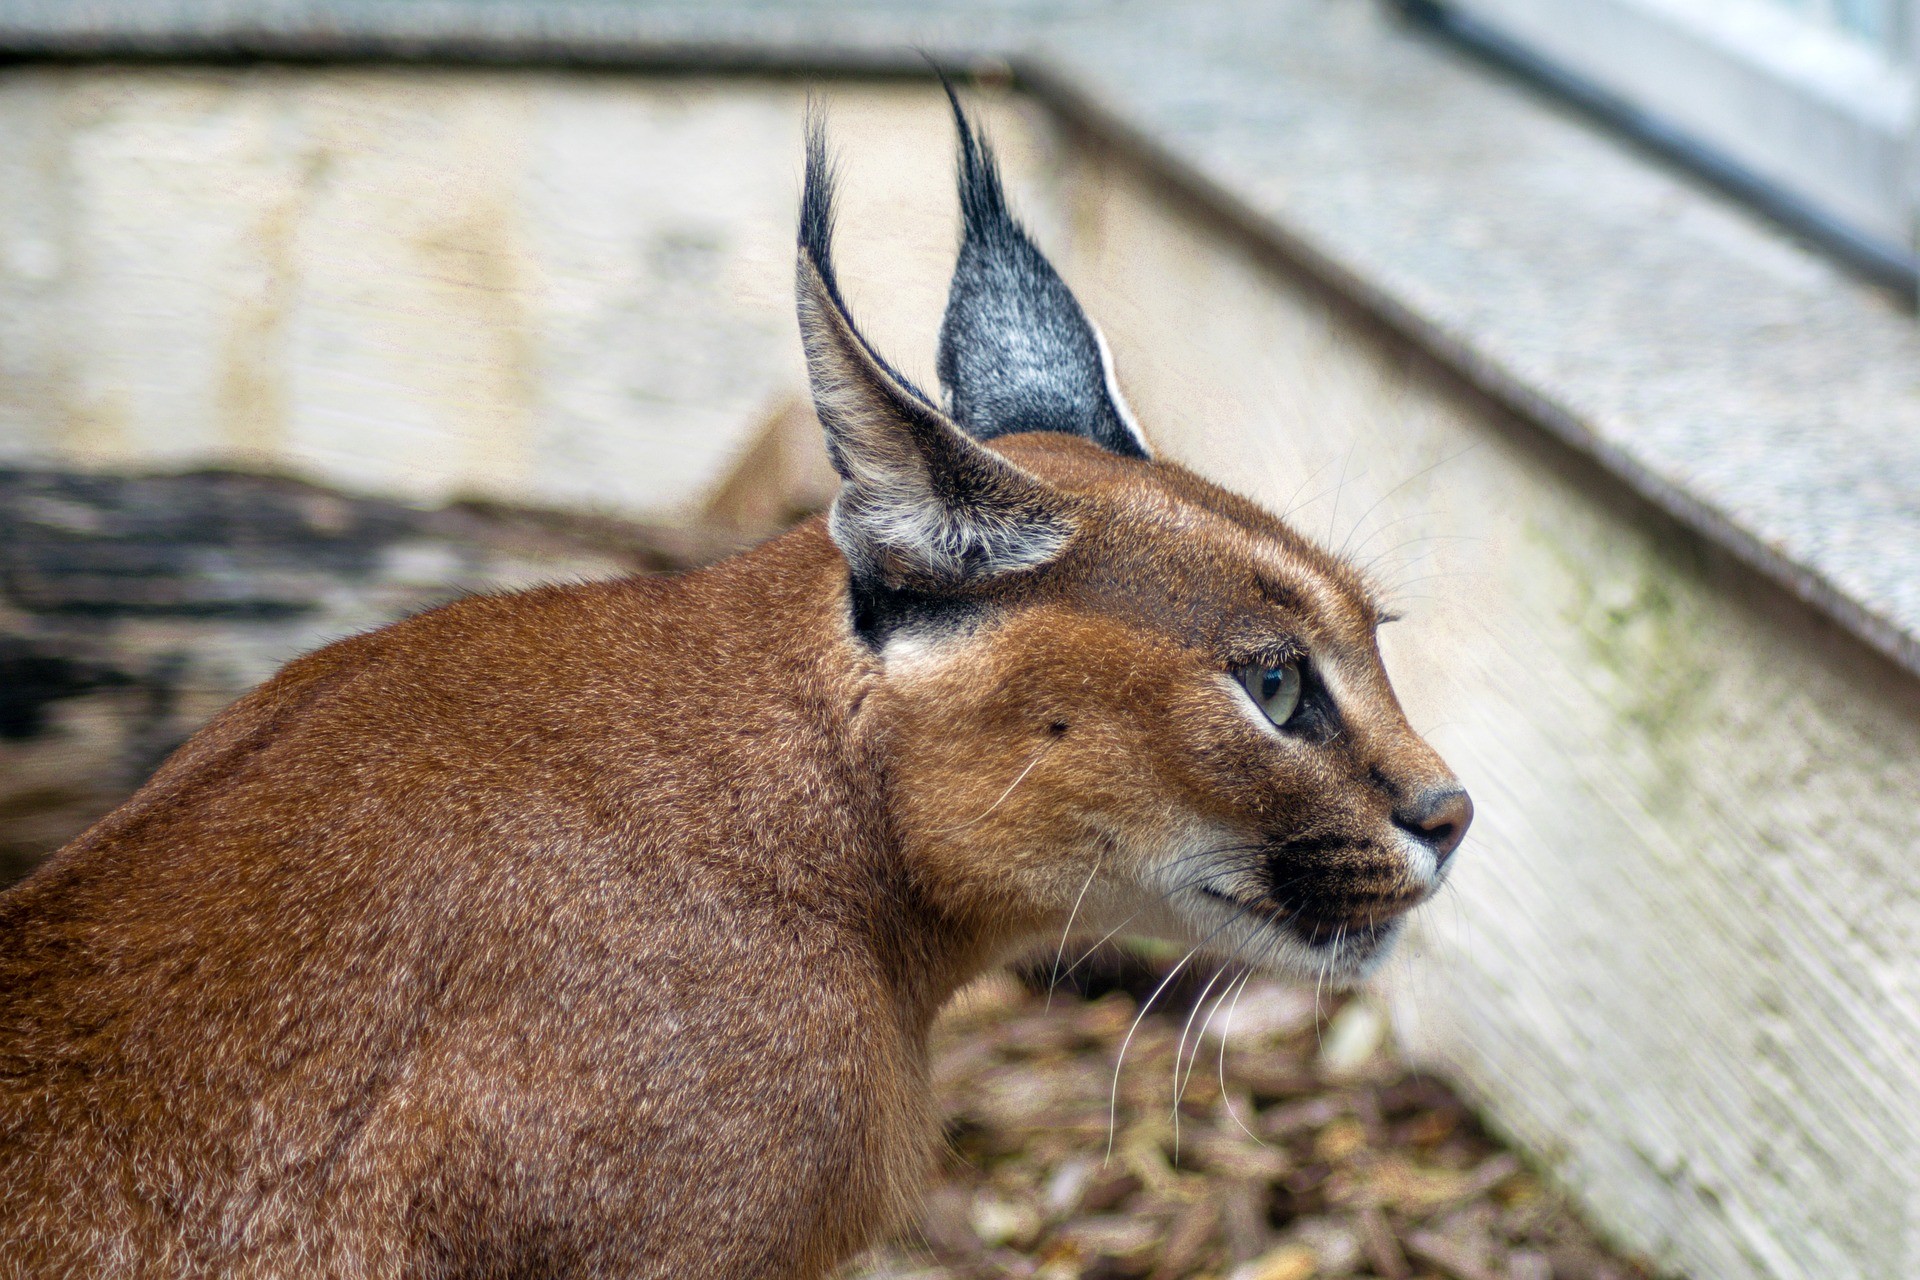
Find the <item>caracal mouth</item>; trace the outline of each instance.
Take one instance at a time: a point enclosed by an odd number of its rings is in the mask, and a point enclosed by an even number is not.
[[[1252,900],[1209,887],[1200,887],[1198,893],[1211,902],[1226,909],[1280,945],[1269,948],[1269,954],[1254,961],[1261,967],[1297,970],[1300,974],[1331,974],[1358,977],[1371,970],[1390,949],[1411,910],[1429,895],[1370,910],[1344,913],[1309,907],[1295,908],[1264,899]]]

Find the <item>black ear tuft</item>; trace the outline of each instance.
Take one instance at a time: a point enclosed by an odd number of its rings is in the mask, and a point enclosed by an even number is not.
[[[802,198],[798,230],[798,247],[803,264],[810,262],[827,301],[845,323],[846,329],[865,354],[906,396],[931,410],[935,408],[932,399],[885,360],[856,327],[838,285],[832,257],[836,217],[835,197],[838,178],[829,148],[824,117],[809,100],[805,121],[805,161]]]
[[[824,430],[830,459],[843,482],[830,514],[829,531],[848,561],[857,591],[865,595],[905,592],[925,596],[952,593],[984,578],[1039,567],[1058,555],[1072,534],[1074,521],[1065,500],[1041,481],[970,437],[877,353],[856,327],[839,290],[832,265],[833,176],[819,119],[809,118],[796,269],[798,319],[816,411]]]
[[[1010,213],[994,155],[968,119],[951,84],[943,82],[953,110],[959,137],[958,187],[963,221],[962,241],[940,334],[937,372],[949,395],[950,412],[963,428],[980,440],[1020,431],[1054,431],[1086,437],[1119,455],[1147,458],[1146,443],[1118,390],[1105,344],[1059,276]]]

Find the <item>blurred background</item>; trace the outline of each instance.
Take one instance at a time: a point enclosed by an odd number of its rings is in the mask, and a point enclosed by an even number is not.
[[[791,250],[803,109],[820,100],[844,163],[841,268],[853,308],[883,352],[926,385],[955,242],[951,127],[926,59],[955,72],[1000,149],[1020,213],[1108,336],[1128,395],[1158,450],[1268,503],[1372,573],[1406,617],[1381,637],[1408,712],[1473,790],[1480,816],[1449,887],[1370,991],[1352,998],[1181,967],[1181,954],[1083,943],[969,991],[943,1031],[939,1087],[954,1154],[917,1230],[861,1265],[863,1274],[1570,1280],[1649,1274],[1818,1279],[1920,1276],[1920,838],[1920,343],[1914,332],[1916,13],[1904,0],[1358,0],[662,4],[431,0],[69,5],[0,0],[0,876],[15,879],[123,798],[211,714],[300,652],[466,592],[700,566],[782,528],[831,499],[792,325]]]

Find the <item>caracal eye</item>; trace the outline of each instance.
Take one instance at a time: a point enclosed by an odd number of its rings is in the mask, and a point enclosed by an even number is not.
[[[1301,699],[1302,681],[1298,662],[1279,665],[1255,665],[1239,669],[1237,677],[1250,696],[1276,726],[1284,725],[1293,715]]]

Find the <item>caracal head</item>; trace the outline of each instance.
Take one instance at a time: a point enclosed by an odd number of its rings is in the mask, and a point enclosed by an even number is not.
[[[1374,641],[1384,614],[1359,573],[1261,508],[1151,454],[1120,393],[1104,341],[1008,210],[993,157],[956,103],[964,232],[937,358],[948,400],[941,408],[885,363],[855,327],[835,283],[831,259],[832,177],[820,126],[810,127],[798,266],[799,315],[817,409],[842,486],[828,525],[849,566],[849,642],[867,647],[880,665],[895,824],[928,894],[991,947],[1119,929],[1160,935],[1214,954],[1300,976],[1358,977],[1381,955],[1407,911],[1433,895],[1473,816],[1467,794],[1435,751],[1406,723]]]

